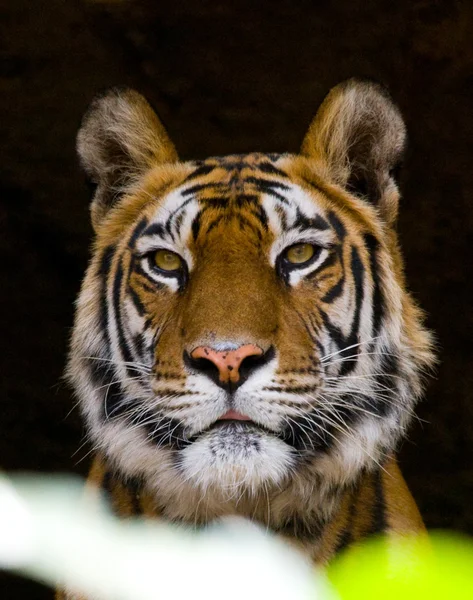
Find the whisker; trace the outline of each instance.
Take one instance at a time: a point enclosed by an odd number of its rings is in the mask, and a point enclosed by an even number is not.
[[[333,396],[337,396],[337,394],[353,394],[354,397],[358,396],[362,396],[375,401],[379,401],[389,406],[394,406],[395,408],[412,416],[416,416],[413,409],[395,400],[392,395],[388,396],[382,394],[378,392],[372,391],[371,392],[359,390],[343,389],[338,390],[325,388],[323,391]],[[328,398],[328,402],[331,402],[330,398]],[[341,399],[339,396],[337,399]]]
[[[81,359],[88,360],[92,360],[111,364],[115,366],[125,366],[147,374],[151,373],[151,367],[142,363],[127,361],[118,361],[114,359],[111,359],[93,356],[82,356]]]
[[[320,360],[320,362],[325,362],[330,358],[348,350],[359,347],[365,344],[370,343],[378,339],[382,336],[377,336],[367,340],[356,343],[341,349],[337,351],[323,356]]]
[[[139,375],[139,376],[121,379],[118,378],[113,380],[112,382],[105,384],[93,389],[92,392],[96,392],[107,387],[109,387],[115,384],[124,384],[135,381],[139,381],[139,380],[143,381],[143,375]]]
[[[338,423],[333,420],[326,414],[319,414],[318,417],[328,421],[332,426],[343,434],[347,436],[355,446],[364,453],[381,469],[386,472],[387,472],[377,460],[361,445],[357,439],[349,429],[347,424],[337,412],[333,410],[329,410],[330,414],[334,417],[338,419]]]
[[[356,362],[360,357],[371,356],[398,356],[397,354],[383,351],[379,351],[377,352],[366,352],[359,354],[355,354],[344,357],[328,362],[328,366],[332,366],[341,362]],[[327,362],[326,360],[322,362]]]

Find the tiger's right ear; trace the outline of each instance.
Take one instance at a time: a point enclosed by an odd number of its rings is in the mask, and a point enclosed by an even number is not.
[[[96,188],[91,207],[92,223],[95,230],[110,208],[131,183],[154,165],[178,161],[178,155],[163,126],[148,102],[138,93],[132,89],[114,88],[94,100],[84,117],[77,138],[77,148],[81,163],[92,183]]]
[[[383,219],[388,225],[393,225],[397,217],[399,196],[396,180],[396,173],[403,154],[406,136],[405,126],[399,110],[392,101],[384,88],[378,84],[363,80],[351,79],[334,87],[322,103],[303,141],[301,152],[305,156],[322,161],[328,169],[331,177],[334,181],[376,208]]]

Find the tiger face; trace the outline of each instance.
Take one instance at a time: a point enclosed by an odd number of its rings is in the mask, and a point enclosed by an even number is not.
[[[184,493],[230,499],[294,485],[295,480],[331,486],[352,481],[363,470],[380,463],[395,447],[404,432],[421,391],[421,371],[432,362],[430,337],[421,324],[421,314],[406,291],[394,227],[399,195],[393,174],[403,149],[405,133],[400,114],[379,85],[351,80],[333,89],[320,108],[303,143],[300,155],[248,154],[181,163],[159,120],[141,95],[129,90],[114,90],[94,102],[79,131],[78,148],[82,163],[97,187],[91,207],[96,236],[92,259],[79,297],[68,374],[78,394],[92,442],[125,477],[139,477],[168,500]]]

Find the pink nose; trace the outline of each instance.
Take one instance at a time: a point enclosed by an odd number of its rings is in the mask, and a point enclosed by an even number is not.
[[[194,349],[191,353],[191,359],[202,359],[210,361],[218,369],[220,382],[225,383],[235,383],[239,381],[240,377],[239,370],[243,361],[249,357],[259,357],[263,355],[263,350],[254,344],[247,344],[239,347],[238,349],[229,351],[217,351],[205,346],[201,346]]]

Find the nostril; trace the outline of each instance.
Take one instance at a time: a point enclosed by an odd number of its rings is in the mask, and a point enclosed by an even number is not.
[[[219,374],[219,370],[216,364],[209,359],[202,357],[194,357],[186,351],[184,354],[184,363],[192,369],[209,375],[218,376]]]
[[[222,351],[208,346],[200,346],[193,349],[190,353],[184,352],[184,363],[191,369],[207,376],[220,386],[226,389],[234,390],[239,386],[251,375],[253,371],[262,366],[272,359],[275,353],[272,347],[264,353],[260,347],[253,344],[245,344],[234,349]]]
[[[250,355],[244,358],[240,366],[240,373],[243,378],[247,378],[250,373],[258,368],[263,366],[269,362],[275,356],[275,352],[273,347],[271,346],[266,352],[259,354]]]

